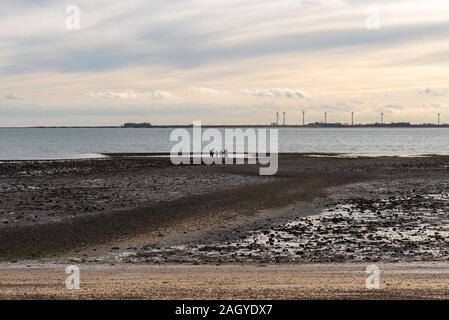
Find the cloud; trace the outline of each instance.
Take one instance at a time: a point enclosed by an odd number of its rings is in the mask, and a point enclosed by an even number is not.
[[[349,5],[345,2],[347,1],[339,0],[300,0],[300,3],[304,5],[315,6],[322,6],[337,7]]]
[[[375,45],[379,47],[435,37],[446,39],[449,32],[447,21],[434,20],[431,15],[423,22],[413,26],[411,16],[407,23],[387,25],[377,32],[367,32],[363,27],[364,17],[359,14],[364,5],[340,0],[266,1],[249,1],[237,0],[229,2],[217,1],[173,1],[168,3],[161,1],[138,1],[132,5],[118,4],[113,1],[100,1],[92,4],[86,0],[79,0],[83,21],[80,33],[68,33],[61,26],[61,8],[57,1],[44,1],[45,10],[38,8],[14,9],[7,19],[0,20],[0,28],[5,38],[2,49],[5,70],[10,70],[20,66],[30,72],[37,70],[67,72],[67,73],[89,71],[98,72],[136,66],[161,65],[189,68],[227,60],[231,61],[297,52],[330,50]],[[327,10],[330,6],[339,10]],[[21,21],[33,21],[26,24]]]
[[[115,99],[115,98],[127,100],[132,99],[137,99],[137,93],[133,90],[125,90],[127,91],[119,92],[108,91],[106,92],[88,93],[87,95],[90,97],[102,97],[106,98]]]
[[[221,95],[223,92],[219,90],[205,87],[197,86],[195,86],[188,89],[189,91],[200,95],[213,95],[211,96]]]
[[[444,88],[440,89],[426,88],[424,89],[422,89],[418,90],[418,94],[423,95],[440,96],[444,96],[449,94],[449,90]]]
[[[112,99],[134,100],[144,98],[150,98],[159,100],[166,99],[172,99],[177,97],[168,91],[162,90],[156,90],[148,92],[138,92],[134,90],[126,90],[122,92],[117,92],[111,91],[92,93],[88,93],[87,96],[92,97],[100,97]]]
[[[172,99],[176,98],[176,96],[168,91],[162,90],[154,90],[156,91],[147,92],[142,95],[145,97],[146,97],[158,99]]]
[[[279,103],[284,108],[307,108],[311,114],[325,102],[330,112],[356,110],[358,117],[369,117],[378,107],[399,115],[399,109],[385,107],[389,103],[403,105],[408,120],[421,119],[415,105],[440,102],[449,94],[446,78],[449,68],[447,42],[449,31],[448,1],[384,0],[373,1],[381,8],[382,28],[375,31],[365,30],[367,1],[345,0],[256,0],[208,1],[186,0],[161,1],[76,0],[81,10],[81,30],[72,33],[64,28],[64,5],[55,0],[0,0],[0,32],[2,40],[0,54],[0,82],[3,88],[3,100],[14,109],[27,102],[44,105],[52,112],[57,105],[74,111],[85,105],[95,109],[116,107],[124,112],[123,104],[142,105],[144,110],[153,104],[165,106],[182,102],[171,93],[183,95],[182,103],[197,105],[201,99],[211,104],[205,119],[221,119],[221,104],[226,103],[228,117],[240,121],[247,109],[254,111],[252,105],[267,102],[266,108],[259,112],[252,121],[265,121]],[[186,122],[185,115],[166,107],[171,113],[172,122]],[[349,101],[353,99],[364,101],[363,105],[352,102],[350,106],[338,105],[338,101]],[[311,93],[318,99],[302,100],[307,95],[297,88]],[[23,95],[23,102],[16,95],[4,96],[10,91]],[[105,122],[102,116],[93,121]],[[171,91],[153,90],[161,87]],[[387,89],[390,97],[382,96]]]
[[[10,93],[6,95],[5,98],[5,99],[12,100],[22,100],[23,98],[12,93]]]
[[[394,105],[390,104],[388,105],[387,105],[383,108],[390,110],[403,110],[404,108],[403,106],[399,105]]]
[[[272,88],[270,89],[244,89],[241,91],[245,94],[255,96],[263,97],[280,98],[299,99],[303,99],[307,98],[307,96],[303,91],[299,90],[295,90],[287,88]]]

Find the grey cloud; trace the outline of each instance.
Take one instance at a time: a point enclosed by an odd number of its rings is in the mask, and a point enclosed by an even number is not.
[[[9,67],[18,66],[22,68],[53,70],[67,72],[107,70],[136,65],[155,64],[165,64],[188,68],[217,61],[257,57],[273,54],[301,51],[309,51],[361,46],[378,46],[418,40],[429,36],[446,38],[449,33],[449,23],[435,23],[407,26],[384,27],[380,30],[369,31],[362,27],[358,28],[332,29],[303,33],[289,34],[278,34],[259,39],[252,39],[250,34],[244,42],[229,44],[218,41],[226,36],[226,30],[210,31],[202,30],[196,21],[202,16],[193,15],[187,17],[148,25],[147,27],[141,26],[132,32],[129,37],[111,36],[106,45],[100,38],[94,47],[87,44],[81,32],[70,46],[62,46],[67,40],[67,35],[52,36],[19,40],[10,46],[17,46],[22,49],[9,62]],[[106,32],[103,26],[85,32]],[[122,21],[125,25],[132,16]]]
[[[444,96],[449,94],[449,89],[443,88],[436,89],[432,88],[424,88],[426,89],[422,89],[418,90],[418,94],[423,95],[438,96],[436,97]]]
[[[95,48],[80,48],[68,50],[63,50],[59,52],[50,52],[46,54],[35,52],[32,49],[28,52],[18,55],[15,63],[20,65],[24,68],[31,70],[48,69],[56,71],[70,72],[93,71],[102,71],[140,64],[148,62],[148,57],[147,53],[139,52],[134,52],[122,46],[114,46],[109,45]]]

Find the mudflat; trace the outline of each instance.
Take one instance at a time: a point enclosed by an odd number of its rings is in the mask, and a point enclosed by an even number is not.
[[[91,160],[0,162],[0,227],[1,293],[7,297],[42,297],[168,298],[185,298],[187,292],[193,298],[377,298],[446,298],[445,277],[449,253],[449,156],[403,157],[366,157],[350,158],[327,154],[279,154],[279,172],[274,176],[259,176],[256,165],[173,166],[167,158],[142,155],[111,155],[107,158]],[[86,286],[74,293],[65,290],[62,282],[65,278],[64,265],[79,265]],[[366,267],[371,264],[379,266],[384,284],[380,291],[373,292],[365,288]]]

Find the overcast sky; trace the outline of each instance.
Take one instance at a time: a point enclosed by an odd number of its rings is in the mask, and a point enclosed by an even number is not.
[[[271,123],[277,110],[287,113],[287,123],[299,123],[301,111],[306,109],[306,122],[321,121],[326,111],[330,122],[349,122],[351,110],[355,113],[355,122],[373,122],[379,119],[379,113],[384,112],[386,121],[435,122],[440,111],[443,122],[449,122],[449,0],[400,1],[302,0],[156,0],[86,0],[69,2],[53,0],[1,0],[0,5],[0,126],[67,125],[117,125],[127,121],[180,124],[200,120],[208,124]],[[78,30],[75,10],[67,5],[74,5],[80,10]]]

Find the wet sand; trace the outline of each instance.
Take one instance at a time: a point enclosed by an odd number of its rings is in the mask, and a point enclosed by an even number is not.
[[[256,165],[172,166],[167,158],[141,157],[119,155],[95,160],[0,162],[0,242],[0,261],[9,265],[0,268],[1,295],[5,297],[126,298],[198,298],[446,298],[446,276],[449,257],[449,157],[437,156],[410,158],[385,157],[373,158],[344,158],[295,154],[281,154],[279,160],[279,172],[273,177],[260,177]],[[81,267],[86,287],[76,293],[59,289],[65,275],[64,266],[74,264]],[[386,281],[381,291],[367,291],[364,286],[365,268],[370,263],[385,266]]]
[[[330,194],[323,200],[311,202],[307,208],[300,204],[294,204],[286,208],[269,210],[269,217],[280,217],[284,211],[285,221],[273,221],[268,225],[254,226],[247,231],[240,227],[235,235],[235,228],[220,233],[233,235],[214,239],[211,232],[194,241],[160,241],[158,246],[150,245],[136,251],[128,250],[127,255],[117,255],[115,260],[135,263],[146,262],[171,263],[175,262],[194,263],[290,263],[375,261],[376,262],[421,261],[449,261],[449,184],[445,178],[401,179],[390,181],[374,181],[352,184],[329,189]],[[308,216],[300,213],[309,212]]]
[[[367,277],[365,264],[331,264],[244,266],[229,265],[225,266],[183,266],[175,265],[157,266],[150,265],[126,266],[80,266],[80,290],[66,290],[65,285],[65,266],[25,267],[0,267],[0,299],[163,299],[348,299],[449,299],[449,263],[398,263],[396,264],[378,264],[381,272],[379,289],[366,289],[365,282]]]
[[[447,157],[412,158],[372,158],[346,159],[326,157],[314,158],[303,155],[280,155],[279,171],[275,177],[259,177],[257,166],[246,165],[222,166],[172,166],[167,158],[124,157],[120,156],[94,160],[0,162],[0,190],[2,194],[0,210],[0,239],[4,245],[0,249],[0,260],[32,259],[84,251],[93,246],[101,245],[122,248],[128,242],[124,240],[136,237],[137,241],[129,241],[130,247],[140,243],[143,238],[151,244],[168,237],[189,234],[196,230],[209,229],[215,225],[228,224],[256,214],[260,211],[307,203],[326,196],[330,187],[376,179],[381,180],[402,178],[445,177],[447,173]],[[296,211],[295,216],[309,215],[317,211],[312,208]],[[261,223],[268,225],[274,222],[267,219]]]
[[[126,244],[135,245],[143,240],[153,242],[167,236],[181,235],[223,223],[229,223],[254,214],[261,210],[285,206],[298,201],[308,201],[324,194],[324,188],[356,181],[358,175],[347,171],[342,174],[337,172],[327,173],[327,166],[319,164],[312,173],[296,164],[292,168],[300,168],[299,172],[286,171],[274,177],[262,177],[258,175],[258,167],[253,165],[193,166],[176,167],[169,164],[169,159],[130,157],[113,157],[108,159],[81,161],[76,161],[0,163],[2,196],[0,215],[0,240],[5,245],[0,248],[0,259],[6,260],[31,259],[63,255],[69,252],[76,253],[88,250],[93,246],[122,247]],[[309,158],[300,156],[301,162],[310,162]]]

